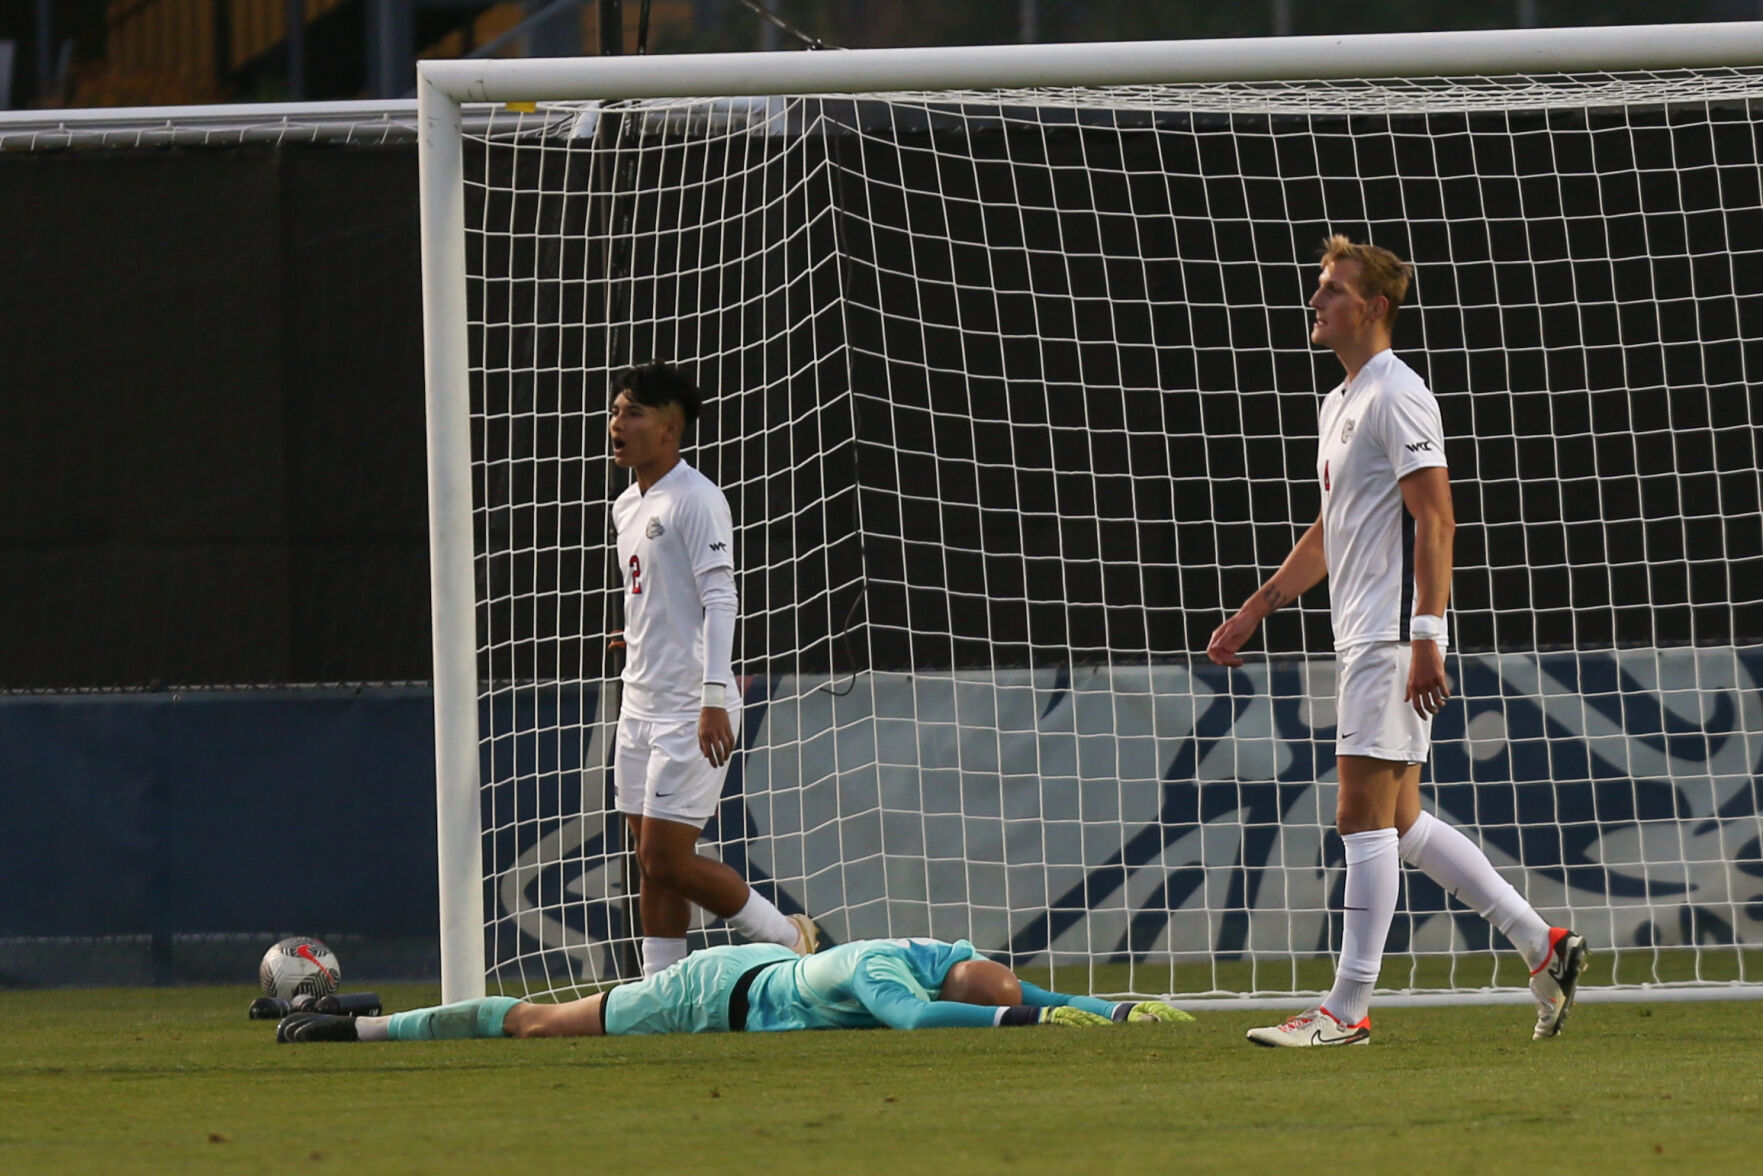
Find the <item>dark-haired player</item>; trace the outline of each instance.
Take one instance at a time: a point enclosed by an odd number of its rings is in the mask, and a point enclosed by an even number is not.
[[[718,487],[681,458],[681,438],[697,419],[701,394],[691,379],[671,364],[656,362],[624,370],[615,378],[609,428],[613,460],[635,477],[611,508],[624,584],[624,640],[627,651],[614,768],[617,809],[628,819],[640,869],[639,909],[643,927],[642,962],[645,975],[657,973],[685,956],[691,904],[706,908],[752,942],[778,944],[804,955],[815,949],[819,931],[806,915],[785,916],[729,866],[699,855],[694,846],[718,802],[734,746],[739,704],[731,667],[737,609],[731,513]]]

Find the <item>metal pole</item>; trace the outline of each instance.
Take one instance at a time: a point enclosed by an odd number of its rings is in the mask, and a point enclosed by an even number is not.
[[[392,98],[409,91],[414,63],[414,33],[413,0],[366,0],[366,42],[368,87],[375,97]]]
[[[286,73],[287,97],[291,100],[301,100],[306,96],[304,83],[306,10],[305,0],[286,0],[285,6],[286,26]]]
[[[36,88],[39,100],[47,101],[51,98],[50,89],[53,67],[53,0],[36,0],[36,30],[35,34]]]
[[[211,8],[211,27],[213,42],[212,66],[216,83],[226,89],[232,74],[232,40],[231,7],[228,0],[213,0]]]
[[[442,1000],[449,1003],[485,995],[485,962],[476,640],[473,504],[461,105],[418,75],[419,157],[431,564]]]
[[[958,77],[971,88],[1376,77],[1417,77],[1483,73],[1524,73],[1753,66],[1763,58],[1763,21],[1722,23],[1265,38],[1228,38],[1181,42],[1128,42],[845,50],[837,53],[716,53],[579,60],[533,59],[496,62],[437,60],[422,64],[430,82],[464,101],[522,101],[718,95],[732,97],[932,88]]]
[[[623,54],[623,24],[621,0],[599,0],[600,55],[617,56]]]
[[[624,644],[620,635],[622,579],[613,574],[603,603],[603,625],[610,637],[603,662],[603,711],[607,724],[605,780],[606,845],[608,855],[618,854],[620,903],[625,933],[618,949],[616,967],[623,978],[641,975],[641,961],[637,938],[642,934],[640,904],[640,869],[627,823],[616,809],[613,761],[616,756],[616,732],[622,700],[621,672]],[[622,166],[618,158],[622,128],[622,112],[614,107],[605,110],[595,128],[595,159],[603,193],[597,201],[606,248],[608,343],[608,368],[620,366],[613,304],[626,264],[618,239],[617,197]],[[601,56],[620,56],[624,53],[621,0],[599,0]],[[611,462],[606,463],[608,501],[615,496]]]

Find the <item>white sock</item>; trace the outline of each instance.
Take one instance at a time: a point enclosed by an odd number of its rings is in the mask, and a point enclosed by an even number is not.
[[[645,976],[653,975],[667,968],[685,957],[687,953],[687,941],[683,938],[643,937],[642,943],[643,971]]]
[[[363,1016],[356,1018],[356,1026],[359,1041],[366,1042],[385,1041],[389,1040],[388,1026],[391,1018],[388,1014],[384,1016]]]
[[[1395,908],[1400,882],[1397,833],[1391,828],[1344,835],[1346,866],[1342,947],[1333,987],[1322,1005],[1343,1024],[1354,1025],[1366,1017],[1373,988],[1380,971],[1384,946]]]
[[[1509,939],[1532,970],[1548,959],[1550,926],[1496,870],[1480,848],[1452,825],[1423,811],[1399,843],[1402,860],[1426,873],[1448,892],[1472,908]]]
[[[727,918],[727,923],[750,942],[768,942],[794,948],[798,942],[799,934],[797,927],[770,902],[750,888],[748,901],[737,913]]]

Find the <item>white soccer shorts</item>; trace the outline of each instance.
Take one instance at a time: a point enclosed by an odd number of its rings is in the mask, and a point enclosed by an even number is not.
[[[1361,756],[1401,763],[1424,763],[1430,754],[1431,719],[1420,716],[1405,698],[1413,651],[1406,642],[1376,642],[1353,646],[1338,653],[1337,690],[1337,756]]]
[[[644,720],[621,715],[618,726],[614,773],[616,809],[623,813],[678,822],[701,828],[715,811],[732,757],[719,768],[712,766],[699,748],[697,719]],[[737,737],[741,729],[739,709],[730,708],[730,724]]]

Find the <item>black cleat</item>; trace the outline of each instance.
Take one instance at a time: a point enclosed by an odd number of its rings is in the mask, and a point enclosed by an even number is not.
[[[382,1002],[377,994],[369,992],[325,995],[312,1002],[309,1011],[344,1016],[377,1016],[382,1014]]]
[[[277,1026],[276,1040],[281,1043],[354,1042],[359,1040],[356,1023],[354,1017],[302,1012],[291,1014],[281,1019]]]

